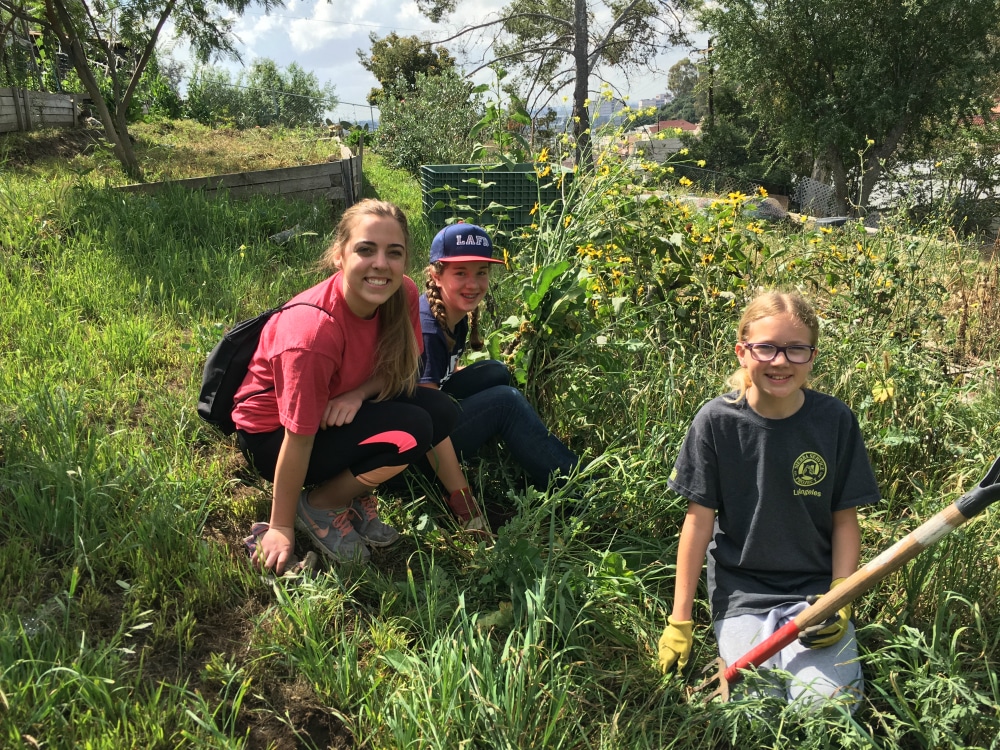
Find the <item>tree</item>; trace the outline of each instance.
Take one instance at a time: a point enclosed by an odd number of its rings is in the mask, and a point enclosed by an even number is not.
[[[418,73],[412,91],[406,79],[400,78],[396,85],[387,88],[387,94],[382,101],[379,127],[376,133],[376,141],[379,151],[391,165],[417,174],[421,164],[461,163],[468,160],[473,147],[469,133],[483,115],[483,107],[479,97],[468,82],[462,79],[456,71],[448,70],[438,75]]]
[[[524,87],[521,97],[533,112],[545,107],[556,92],[572,83],[573,119],[578,162],[585,167],[590,163],[589,81],[602,65],[617,67],[629,73],[649,64],[659,51],[683,40],[681,12],[688,0],[516,0],[512,0],[495,19],[460,30],[452,39],[477,31],[491,29],[497,34],[493,58],[486,65],[498,63],[506,67],[518,67],[523,71]],[[418,7],[433,21],[439,21],[455,9],[458,0],[417,0]],[[607,19],[595,24],[595,18]]]
[[[668,71],[667,81],[669,90],[675,99],[685,96],[693,96],[700,77],[700,72],[697,65],[692,62],[689,58],[685,57],[673,65]]]
[[[283,0],[220,0],[209,5],[200,0],[36,0],[29,3],[18,0],[0,0],[0,10],[37,26],[56,37],[63,51],[69,54],[82,85],[89,95],[116,156],[129,176],[140,180],[141,170],[128,134],[128,110],[145,68],[153,56],[162,32],[169,19],[177,37],[186,39],[197,58],[204,61],[217,54],[238,57],[231,32],[234,22],[231,14],[242,14],[248,6],[256,4],[268,10],[282,5]],[[108,105],[102,95],[100,78],[110,81],[112,105]]]
[[[413,91],[416,87],[417,74],[437,75],[454,68],[455,60],[444,46],[432,48],[431,43],[423,41],[417,36],[400,36],[394,32],[381,39],[372,31],[368,36],[371,43],[370,53],[366,55],[360,48],[356,53],[363,67],[373,74],[383,88],[372,88],[369,93],[367,99],[370,104],[378,104],[384,94],[384,90],[391,86],[399,95],[405,90]],[[401,78],[407,85],[401,89],[398,83]]]
[[[786,151],[802,150],[812,157],[815,177],[831,174],[841,208],[846,211],[849,195],[856,195],[860,207],[866,207],[873,186],[904,140],[924,130],[928,121],[955,122],[963,116],[988,111],[1000,69],[1000,0],[890,0],[875,6],[868,0],[720,0],[703,14],[703,22],[715,38],[713,60],[728,79],[739,84],[739,94],[762,122],[770,123]]]

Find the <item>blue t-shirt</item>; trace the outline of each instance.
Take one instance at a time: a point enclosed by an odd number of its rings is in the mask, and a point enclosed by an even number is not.
[[[469,328],[468,316],[464,316],[456,325],[453,332],[454,345],[449,346],[445,330],[442,329],[430,308],[426,295],[421,295],[419,301],[419,310],[424,349],[421,359],[419,383],[442,386],[452,375],[464,350]]]
[[[831,396],[806,389],[803,407],[786,419],[768,419],[754,412],[745,399],[732,404],[733,395],[717,397],[701,408],[690,426],[667,485],[688,500],[718,511],[708,557],[708,584],[714,620],[746,613],[762,614],[779,605],[801,600],[804,596],[828,591],[832,575],[833,512],[879,501],[880,495],[856,418],[846,404]]]

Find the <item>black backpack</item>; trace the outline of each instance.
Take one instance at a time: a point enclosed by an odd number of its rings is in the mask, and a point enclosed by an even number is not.
[[[331,315],[326,309],[310,303],[299,302],[268,310],[253,318],[239,322],[228,331],[210,353],[205,363],[197,410],[202,419],[215,426],[228,436],[237,429],[232,419],[232,412],[235,405],[235,395],[242,384],[257,348],[263,327],[274,314],[296,306],[310,306]],[[261,394],[271,389],[265,389],[246,397]]]

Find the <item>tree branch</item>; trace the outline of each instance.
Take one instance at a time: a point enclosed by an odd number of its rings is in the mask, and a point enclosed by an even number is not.
[[[451,36],[435,41],[428,42],[429,44],[436,45],[440,45],[479,30],[505,24],[509,21],[522,18],[540,18],[554,23],[563,26],[571,31],[573,28],[572,23],[551,15],[538,13],[516,13],[479,24],[464,27]],[[641,0],[633,0],[634,3]]]

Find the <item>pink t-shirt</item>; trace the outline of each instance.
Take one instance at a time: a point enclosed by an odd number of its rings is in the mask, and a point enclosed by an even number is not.
[[[242,385],[236,394],[233,420],[238,428],[251,433],[270,432],[284,427],[298,434],[312,435],[318,432],[320,419],[329,400],[363,385],[373,375],[379,328],[380,310],[370,319],[360,318],[351,311],[343,295],[342,274],[338,273],[294,297],[289,303],[306,302],[317,305],[332,314],[304,305],[291,308],[274,315],[264,327],[257,349]],[[403,285],[409,302],[410,314],[418,347],[422,350],[417,287],[409,277],[404,277]]]

